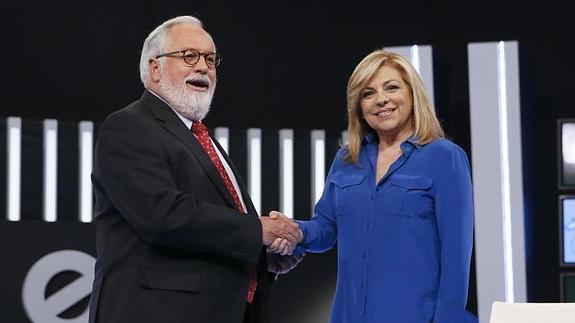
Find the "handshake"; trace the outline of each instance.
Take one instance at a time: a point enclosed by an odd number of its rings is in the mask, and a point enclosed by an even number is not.
[[[262,225],[263,244],[267,246],[269,252],[284,255],[291,255],[296,246],[303,241],[303,234],[297,223],[280,212],[276,211],[270,211],[269,216],[259,217]]]

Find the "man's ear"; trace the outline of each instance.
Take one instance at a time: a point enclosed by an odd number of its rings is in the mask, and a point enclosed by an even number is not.
[[[150,78],[154,83],[158,83],[160,81],[161,71],[161,67],[159,63],[156,59],[150,58],[149,63],[148,61],[149,67],[149,74]]]

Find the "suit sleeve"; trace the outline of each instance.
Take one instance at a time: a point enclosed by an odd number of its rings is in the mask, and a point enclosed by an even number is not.
[[[468,287],[470,262],[473,239],[473,212],[472,187],[467,156],[463,150],[457,146],[449,152],[448,159],[445,163],[437,181],[435,201],[435,208],[440,244],[440,261],[441,273],[434,319],[434,323],[465,322],[476,322],[476,318],[465,310]]]
[[[143,116],[128,116],[115,114],[108,118],[101,126],[95,152],[93,179],[95,189],[107,198],[96,199],[96,203],[103,203],[99,207],[100,212],[97,216],[117,216],[117,212],[126,220],[138,236],[149,244],[196,252],[216,253],[248,263],[256,264],[262,248],[262,229],[258,217],[240,214],[235,209],[206,202],[178,189],[173,178],[167,153],[168,145],[154,138],[150,130],[158,126]]]

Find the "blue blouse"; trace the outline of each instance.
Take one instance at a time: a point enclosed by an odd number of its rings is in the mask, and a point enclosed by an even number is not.
[[[301,247],[310,252],[324,252],[338,244],[338,274],[336,291],[332,306],[331,323],[399,323],[422,323],[426,322],[447,323],[477,322],[476,318],[465,311],[472,246],[473,218],[472,188],[468,160],[464,151],[451,141],[440,139],[425,145],[418,145],[409,140],[401,144],[402,154],[390,167],[387,173],[376,185],[375,178],[378,143],[375,135],[368,135],[362,145],[358,165],[344,162],[345,148],[339,150],[330,169],[322,196],[316,205],[313,218],[309,221],[298,221],[305,237]]]

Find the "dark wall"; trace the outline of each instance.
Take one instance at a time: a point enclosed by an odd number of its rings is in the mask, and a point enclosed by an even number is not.
[[[212,125],[245,128],[249,127],[342,130],[345,126],[345,89],[347,78],[360,59],[373,49],[383,46],[426,44],[433,45],[437,109],[449,136],[470,153],[469,116],[466,46],[468,42],[507,40],[519,40],[521,49],[521,59],[526,206],[527,216],[529,301],[559,301],[559,273],[569,271],[559,267],[558,247],[556,118],[575,117],[572,101],[575,66],[569,43],[572,36],[572,17],[565,1],[547,1],[529,5],[523,1],[437,1],[427,0],[405,1],[355,1],[346,3],[301,1],[148,1],[87,2],[12,2],[1,7],[0,25],[4,32],[2,89],[5,93],[0,116],[19,116],[31,119],[54,118],[67,121],[88,120],[99,122],[109,113],[136,99],[142,92],[138,70],[139,53],[144,37],[160,22],[175,15],[196,13],[213,35],[224,60],[218,71],[218,87],[212,111],[206,121]]]
[[[110,112],[133,100],[142,93],[138,73],[139,52],[144,38],[161,21],[178,14],[198,14],[213,35],[225,60],[218,71],[219,84],[210,120],[223,126],[232,124],[244,128],[251,126],[316,128],[325,127],[340,129],[345,126],[345,83],[356,63],[370,51],[380,46],[423,44],[433,44],[441,78],[437,80],[443,91],[438,93],[440,111],[448,129],[455,133],[466,132],[465,124],[457,126],[450,120],[467,117],[458,113],[467,110],[467,78],[466,43],[473,41],[518,40],[533,56],[532,66],[537,99],[559,101],[568,94],[573,82],[567,76],[574,70],[567,42],[570,17],[565,7],[548,0],[545,4],[525,6],[521,1],[484,1],[472,3],[458,1],[362,2],[329,5],[307,1],[257,1],[253,2],[203,1],[154,1],[149,0],[81,3],[40,2],[36,4],[21,1],[3,6],[1,24],[5,31],[4,68],[8,72],[2,80],[3,88],[8,88],[1,114],[36,118],[53,117],[68,120],[100,120]],[[559,105],[552,110],[567,111],[565,106]]]

